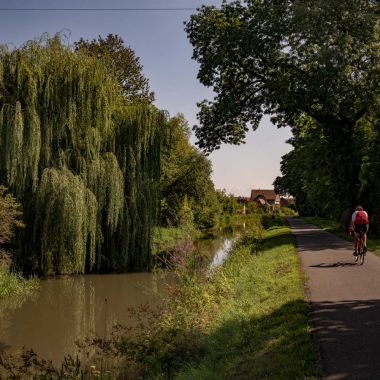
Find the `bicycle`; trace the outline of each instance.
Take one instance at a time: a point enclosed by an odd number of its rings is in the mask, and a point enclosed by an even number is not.
[[[358,234],[356,245],[356,250],[357,254],[355,257],[355,262],[358,262],[359,260],[359,265],[363,265],[366,252],[366,247],[364,243],[363,235],[364,235],[363,231],[360,231]]]

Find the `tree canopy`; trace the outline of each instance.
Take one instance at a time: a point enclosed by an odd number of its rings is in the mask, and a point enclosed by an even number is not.
[[[148,79],[142,73],[143,68],[138,58],[135,53],[131,48],[124,45],[124,41],[119,35],[109,34],[104,38],[100,35],[98,39],[86,40],[82,38],[74,44],[76,51],[89,55],[101,61],[106,66],[110,73],[114,76],[121,86],[123,95],[130,101],[142,100],[150,102],[154,100],[154,93],[150,91]]]
[[[201,228],[208,228],[212,227],[216,224],[218,215],[220,211],[217,197],[211,177],[212,170],[210,161],[205,156],[202,152],[192,146],[189,142],[190,134],[190,130],[187,122],[182,114],[178,115],[170,119],[168,123],[168,139],[167,144],[163,147],[162,162],[161,187],[161,223],[164,225],[180,225],[184,207],[191,210],[196,227]]]
[[[299,116],[306,113],[320,123],[330,122],[336,119],[352,122],[358,120],[372,103],[377,83],[373,74],[377,72],[378,48],[374,2],[368,0],[330,1],[270,1],[224,2],[220,9],[204,5],[185,27],[194,49],[193,58],[200,63],[198,78],[204,85],[212,87],[216,94],[215,100],[200,102],[199,124],[195,129],[201,147],[207,150],[215,149],[223,142],[242,143],[249,123],[256,129],[264,113],[271,114],[278,125],[292,125]]]
[[[278,125],[293,125],[299,116],[306,113],[320,123],[330,123],[337,119],[352,122],[358,120],[372,103],[377,84],[378,66],[378,44],[374,3],[366,0],[351,0],[343,2],[336,0],[285,1],[269,0],[225,3],[219,8],[204,6],[192,17],[185,29],[194,48],[193,58],[200,63],[198,78],[204,85],[212,87],[216,94],[215,100],[200,102],[199,124],[195,129],[201,147],[207,150],[215,149],[223,142],[242,143],[249,123],[256,129],[264,113],[271,114]]]
[[[212,101],[203,100],[200,104],[199,118],[200,124],[194,128],[200,147],[209,152],[220,147],[222,143],[242,144],[250,126],[256,130],[263,115],[269,113],[277,126],[291,126],[294,136],[290,141],[296,150],[285,157],[283,164],[284,179],[275,181],[278,189],[288,190],[303,187],[303,195],[319,192],[318,198],[314,193],[313,199],[329,205],[323,211],[331,215],[347,207],[351,207],[358,198],[363,159],[357,144],[358,129],[365,125],[373,129],[378,118],[380,63],[378,2],[369,0],[328,1],[320,0],[299,1],[256,0],[248,1],[224,2],[220,8],[202,6],[185,27],[194,49],[193,57],[200,65],[198,78],[204,85],[212,87],[216,95]],[[298,201],[303,198],[298,191]]]
[[[0,183],[4,183],[23,205],[26,227],[20,236],[22,250],[16,258],[24,269],[44,273],[80,273],[95,270],[149,269],[151,246],[151,230],[156,219],[160,172],[160,155],[166,121],[162,113],[149,104],[137,102],[126,105],[120,86],[100,61],[80,51],[76,52],[63,45],[58,35],[38,41],[32,41],[15,50],[2,49],[0,56]]]

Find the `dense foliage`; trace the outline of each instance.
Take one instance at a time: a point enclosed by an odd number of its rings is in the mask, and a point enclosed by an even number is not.
[[[23,226],[22,222],[20,221],[20,217],[22,213],[20,209],[20,204],[17,203],[14,197],[10,194],[6,192],[6,188],[0,185],[0,247],[4,244],[9,242],[12,237],[14,233],[15,228]],[[1,253],[1,247],[0,250]]]
[[[162,170],[161,183],[162,187],[161,196],[161,224],[165,226],[177,226],[191,222],[194,222],[196,227],[201,229],[213,227],[216,223],[220,210],[219,204],[211,177],[212,170],[210,161],[199,150],[195,148],[189,143],[190,133],[187,123],[183,116],[179,114],[169,120],[168,127],[168,141],[163,150],[162,161]]]
[[[3,303],[2,300],[12,300],[11,302],[17,304],[28,294],[35,290],[39,284],[37,278],[26,279],[22,278],[19,274],[12,271],[12,254],[14,250],[14,245],[12,239],[16,230],[23,227],[21,206],[12,195],[7,190],[4,186],[0,185],[0,301],[2,304],[0,310],[0,318],[3,320],[2,312],[8,308],[9,304]]]
[[[16,258],[23,268],[44,273],[78,273],[94,270],[124,270],[132,268],[148,268],[150,260],[151,229],[156,217],[160,170],[160,152],[166,120],[153,106],[140,104],[126,106],[120,87],[100,61],[79,51],[75,53],[61,43],[57,35],[55,38],[29,42],[20,48],[9,51],[3,47],[0,56],[0,180],[12,191],[23,206],[26,226],[19,239],[22,243],[21,251]]]
[[[283,177],[276,180],[277,190],[296,196],[299,209],[304,213],[315,213],[336,217],[359,201],[380,219],[379,196],[380,182],[378,162],[380,84],[379,3],[371,0],[327,1],[319,0],[297,1],[242,1],[223,3],[220,8],[204,6],[191,19],[186,28],[190,40],[194,47],[194,58],[200,63],[199,78],[204,85],[213,87],[216,95],[213,101],[200,103],[200,125],[194,128],[201,147],[208,151],[216,149],[224,142],[238,144],[243,142],[250,124],[255,130],[264,114],[271,114],[273,122],[279,126],[291,126],[294,137],[289,141],[295,149],[284,157],[282,165]]]
[[[122,89],[123,94],[128,101],[146,101],[151,102],[155,95],[150,91],[148,79],[142,74],[142,66],[134,52],[131,48],[124,45],[124,41],[119,35],[109,34],[104,38],[99,35],[98,39],[88,40],[81,39],[75,43],[75,50],[100,60],[119,83]]]
[[[221,190],[218,190],[217,193],[218,200],[221,206],[223,213],[231,215],[235,214],[240,209],[242,209],[242,206],[239,207],[239,204],[236,197],[235,197],[231,194],[227,195],[225,189]]]

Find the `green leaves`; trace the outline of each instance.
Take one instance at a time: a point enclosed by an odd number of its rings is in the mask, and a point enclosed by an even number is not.
[[[17,227],[22,227],[24,226],[20,219],[21,215],[22,215],[21,206],[11,194],[7,193],[7,190],[4,186],[0,185],[0,246],[5,243],[8,243],[11,239],[14,233],[14,229]],[[1,247],[0,250],[1,253]]]
[[[0,183],[6,184],[22,203],[25,215],[26,227],[21,240],[22,248],[17,261],[27,269],[45,274],[62,273],[80,273],[93,270],[128,270],[132,268],[149,269],[151,246],[151,230],[157,215],[161,148],[167,122],[159,111],[146,102],[128,100],[126,104],[122,88],[99,60],[64,46],[57,36],[27,43],[19,49],[0,52]],[[110,38],[117,52],[121,41]]]
[[[367,137],[358,143],[357,130],[363,127],[361,120],[366,119],[372,129],[379,118],[380,51],[378,2],[366,0],[331,1],[317,0],[297,0],[285,1],[270,0],[223,3],[220,8],[203,6],[185,26],[189,39],[194,48],[193,58],[200,64],[198,77],[203,84],[212,87],[216,95],[213,100],[199,103],[200,110],[198,116],[200,124],[194,127],[199,146],[207,152],[218,149],[222,143],[241,144],[249,127],[256,129],[263,115],[270,114],[272,122],[279,126],[291,126],[294,136],[291,140],[294,150],[283,157],[282,168],[283,176],[276,179],[275,185],[279,192],[289,192],[296,197],[301,212],[322,214],[337,217],[345,208],[352,207],[356,201],[364,195],[360,181],[368,182],[361,173],[368,172],[368,155],[377,160],[375,152],[367,153],[372,149]],[[373,165],[373,176],[378,177],[377,165]]]
[[[275,115],[273,119],[279,126],[292,124],[301,114],[306,113],[324,125],[329,120],[349,120],[354,123],[370,105],[372,96],[368,90],[372,83],[370,76],[373,60],[379,57],[373,46],[376,42],[374,8],[372,2],[353,0],[347,1],[305,1],[295,1],[259,1],[224,3],[220,8],[202,7],[186,26],[189,39],[194,48],[193,58],[199,62],[200,66],[198,77],[204,85],[213,87],[216,96],[212,102],[201,101],[199,116],[200,125],[194,128],[200,147],[208,151],[218,148],[221,143],[240,144],[244,139],[247,127],[257,128],[263,113]]]
[[[88,259],[89,271],[93,268],[95,261],[95,253],[97,234],[97,220],[98,204],[95,196],[87,187],[80,177],[65,169],[44,169],[36,200],[36,207],[38,211],[34,225],[37,235],[41,236],[41,271],[45,273],[83,273]]]
[[[121,87],[124,96],[130,101],[141,101],[150,102],[154,100],[154,93],[150,91],[148,79],[143,76],[142,71],[142,66],[139,61],[134,52],[130,47],[124,46],[124,42],[118,35],[108,34],[106,38],[99,36],[98,39],[88,40],[81,39],[75,43],[75,51],[94,57],[102,62],[107,68],[110,74],[117,80]]]
[[[184,209],[190,208],[190,212],[185,212],[185,215],[191,214],[191,217],[198,228],[208,228],[213,227],[216,223],[216,219],[219,212],[219,206],[211,177],[212,170],[210,161],[198,150],[193,147],[189,142],[190,132],[186,121],[181,114],[170,119],[168,125],[169,134],[163,150],[162,163],[161,188],[161,196],[162,202],[160,216],[162,224],[179,226],[183,221]]]

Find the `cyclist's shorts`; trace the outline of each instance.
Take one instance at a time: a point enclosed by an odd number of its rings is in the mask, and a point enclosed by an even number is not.
[[[369,224],[354,224],[354,232],[357,233],[364,232],[362,233],[367,233],[369,228]]]

